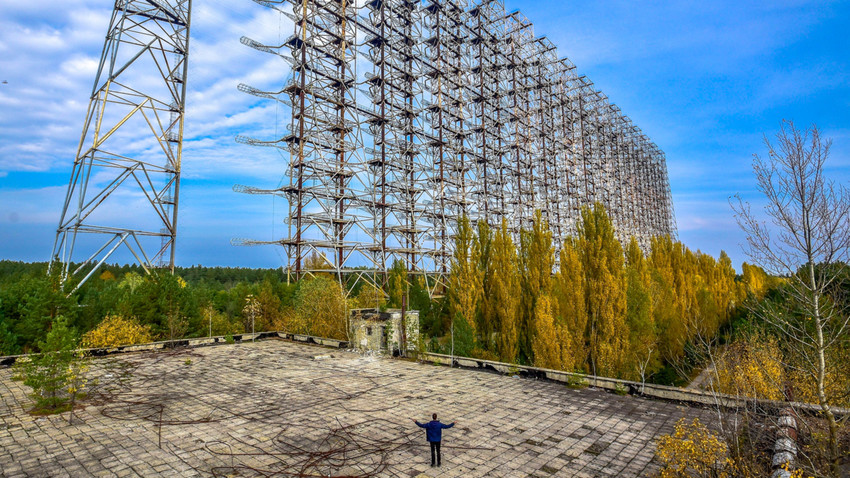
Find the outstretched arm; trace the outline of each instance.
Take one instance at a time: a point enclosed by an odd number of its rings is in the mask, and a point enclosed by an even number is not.
[[[442,424],[442,427],[445,428],[452,428],[455,424],[457,422],[452,422],[451,424],[445,425],[447,424]]]
[[[415,424],[421,428],[425,428],[425,426],[414,419],[411,418]]]

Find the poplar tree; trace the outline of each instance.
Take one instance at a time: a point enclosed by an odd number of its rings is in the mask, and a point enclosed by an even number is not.
[[[735,279],[736,273],[732,265],[731,259],[725,251],[721,250],[717,265],[717,274],[714,280],[714,290],[713,294],[717,299],[718,303],[722,306],[722,321],[725,323],[729,318],[732,311],[739,302],[739,298],[737,296]]]
[[[464,215],[459,219],[457,229],[449,279],[449,312],[454,319],[461,318],[467,322],[474,336],[476,332],[475,316],[482,293],[482,274],[478,265],[480,253],[478,243],[468,217]]]
[[[537,209],[531,231],[521,230],[521,249],[520,253],[522,285],[519,345],[520,358],[529,363],[533,363],[533,347],[532,347],[535,311],[538,299],[541,295],[550,293],[552,271],[554,264],[554,249],[552,243],[552,234],[547,223],[542,217],[541,211]]]
[[[492,257],[490,262],[492,273],[490,298],[495,326],[498,331],[496,346],[501,361],[512,363],[516,361],[518,352],[518,313],[520,289],[519,281],[517,252],[507,227],[507,220],[503,219],[501,227],[496,230],[492,245]]]
[[[589,344],[589,360],[590,370],[594,375],[613,376],[619,371],[628,343],[628,333],[625,322],[626,299],[624,279],[624,258],[622,248],[615,236],[613,226],[602,205],[596,202],[592,209],[588,207],[583,208],[577,243],[584,268],[586,289],[585,294],[588,317],[587,340]]]
[[[767,290],[767,283],[768,277],[764,270],[757,266],[744,262],[742,265],[742,274],[743,282],[745,286],[745,290],[747,294],[753,296],[756,300],[761,300],[764,296]]]
[[[534,357],[534,366],[543,368],[554,369],[563,369],[560,338],[562,338],[559,333],[552,310],[551,300],[548,294],[542,294],[537,300],[534,317],[534,338],[532,346]]]
[[[481,275],[482,287],[482,295],[476,317],[477,327],[480,338],[479,344],[485,351],[495,351],[493,336],[497,326],[495,314],[496,303],[493,298],[493,283],[494,275],[492,263],[493,245],[493,234],[487,222],[480,220],[478,224],[478,230],[476,241],[479,252],[478,265],[478,270]]]
[[[407,289],[407,273],[405,263],[398,259],[393,262],[392,268],[388,271],[387,280],[387,295],[390,297],[388,303],[389,307],[397,308],[401,307],[404,295]]]
[[[556,315],[563,325],[561,333],[564,337],[563,358],[562,364],[566,370],[587,370],[586,364],[587,348],[585,340],[587,323],[587,315],[585,297],[584,271],[580,257],[574,245],[574,240],[565,240],[560,251],[560,268],[554,279],[553,286],[553,294],[557,311]]]
[[[626,285],[626,323],[629,334],[629,348],[628,361],[623,370],[624,376],[645,379],[646,375],[658,366],[657,338],[652,313],[652,301],[645,258],[635,238],[632,237],[627,248]],[[653,361],[653,353],[656,359]]]
[[[653,317],[659,336],[659,347],[662,358],[666,361],[671,362],[679,359],[684,352],[687,331],[684,321],[681,296],[677,293],[675,264],[677,263],[674,244],[669,236],[652,237],[649,261],[652,279],[653,302],[659,306],[653,308]]]

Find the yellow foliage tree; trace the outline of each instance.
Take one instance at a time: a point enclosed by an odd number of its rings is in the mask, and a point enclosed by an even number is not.
[[[120,283],[119,282],[119,287],[129,289],[131,293],[135,291],[135,289],[145,282],[146,278],[135,272],[127,272],[123,277]]]
[[[328,270],[332,269],[331,263],[324,254],[320,254],[314,251],[308,256],[304,258],[304,262],[302,268],[305,270]]]
[[[104,319],[96,328],[83,335],[82,342],[83,347],[90,348],[103,348],[138,344],[152,342],[152,336],[150,327],[141,325],[133,318],[128,318],[118,315],[108,315]]]
[[[587,349],[585,341],[585,333],[587,325],[587,315],[585,297],[584,269],[579,255],[572,240],[563,243],[560,253],[560,268],[553,281],[553,294],[556,301],[557,309],[556,316],[560,318],[563,324],[560,330],[562,341],[570,344],[562,350],[565,355],[562,365],[567,370],[586,370],[585,360],[587,356]]]
[[[742,269],[743,281],[745,285],[747,293],[759,300],[765,296],[767,289],[768,276],[763,269],[757,266],[748,264],[746,262],[742,264]]]
[[[725,251],[721,251],[717,264],[716,271],[713,281],[713,294],[721,308],[722,317],[720,322],[727,322],[731,312],[741,300],[737,292],[735,280],[736,273],[732,265],[731,259]]]
[[[300,285],[295,297],[295,306],[296,320],[292,332],[343,340],[347,338],[347,330],[346,303],[343,291],[339,283],[327,276],[318,276],[312,279],[305,279]]]
[[[349,299],[349,308],[372,308],[379,309],[387,303],[385,294],[383,290],[369,283],[364,283],[355,296]]]
[[[538,298],[535,310],[534,331],[533,342],[534,366],[551,369],[563,369],[563,364],[561,358],[561,345],[559,342],[558,329],[552,311],[551,301],[548,295],[543,294]]]
[[[837,406],[850,408],[850,347],[830,349],[825,356],[825,366],[823,382],[824,394],[833,403]],[[818,403],[818,386],[816,377],[806,371],[815,357],[786,353],[789,358],[790,365],[786,370],[786,375],[791,386],[794,400],[799,402],[812,403]]]
[[[551,280],[554,263],[554,250],[551,233],[548,223],[542,216],[541,210],[536,210],[531,230],[521,230],[520,235],[521,242],[519,255],[521,280],[521,295],[519,325],[519,353],[521,358],[533,363],[533,345],[534,323],[538,298],[551,293]]]
[[[482,293],[482,272],[478,269],[479,256],[478,243],[468,217],[462,216],[458,222],[454,251],[451,260],[451,267],[449,279],[449,310],[452,317],[460,317],[468,323],[475,336],[476,329],[475,316]]]
[[[762,336],[758,334],[738,340],[733,343],[722,352],[715,361],[715,374],[713,386],[718,392],[739,396],[764,399],[779,400],[783,398],[784,375],[781,352],[775,338]]]
[[[498,332],[496,344],[500,360],[512,363],[516,361],[518,350],[518,311],[519,281],[517,252],[507,227],[507,220],[503,219],[501,226],[494,234],[492,249],[491,269],[493,274],[491,288],[491,296],[487,299],[491,300],[494,318],[494,326]]]
[[[636,239],[632,237],[627,248],[627,263],[625,275],[626,287],[626,321],[629,345],[628,352],[621,371],[624,378],[645,380],[647,375],[660,367],[657,350],[657,338],[653,316],[653,307],[649,277],[644,256]]]
[[[704,338],[713,337],[728,318],[729,312],[735,301],[734,271],[731,267],[731,261],[721,253],[721,263],[698,251],[694,253],[678,241],[674,242],[669,236],[652,238],[652,248],[649,259],[654,304],[664,304],[653,308],[653,318],[659,331],[659,347],[662,355],[669,363],[678,360],[684,352],[685,345],[699,334]]]
[[[628,343],[628,332],[625,322],[626,302],[624,270],[624,255],[620,244],[614,234],[613,226],[602,205],[597,203],[591,208],[583,208],[577,243],[577,248],[583,264],[585,287],[585,296],[588,319],[587,333],[589,348],[589,365],[591,374],[604,376],[622,376],[623,361]]]
[[[476,240],[479,253],[478,268],[482,278],[482,296],[479,302],[479,309],[476,315],[477,329],[480,337],[478,346],[490,354],[496,350],[494,335],[498,328],[498,324],[496,316],[496,304],[493,295],[495,273],[493,269],[493,232],[487,222],[479,219],[478,223]]]
[[[207,324],[208,330],[208,334],[211,336],[217,336],[237,334],[243,331],[243,329],[237,321],[231,321],[227,315],[217,310],[212,305],[208,305],[202,309],[202,317]]]
[[[274,324],[280,320],[280,315],[281,301],[274,290],[273,284],[268,281],[264,281],[260,287],[259,293],[256,297],[257,303],[257,308],[255,320],[255,331],[265,331],[272,330]]]
[[[733,462],[727,457],[727,445],[696,418],[690,423],[683,417],[676,424],[673,434],[660,436],[657,443],[656,458],[664,465],[658,476],[660,478],[694,478],[698,477],[713,478],[726,478],[731,476],[727,467]]]
[[[401,308],[403,300],[408,288],[407,279],[407,270],[404,262],[400,260],[396,260],[388,272],[386,288],[389,299],[389,307]]]

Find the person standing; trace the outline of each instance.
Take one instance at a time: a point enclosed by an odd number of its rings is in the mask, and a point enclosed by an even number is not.
[[[441,460],[440,447],[441,443],[442,429],[447,429],[453,427],[456,422],[446,425],[437,420],[437,415],[435,412],[432,416],[432,421],[423,424],[414,419],[412,419],[417,426],[426,429],[426,438],[430,445],[431,451],[431,466],[441,466]]]

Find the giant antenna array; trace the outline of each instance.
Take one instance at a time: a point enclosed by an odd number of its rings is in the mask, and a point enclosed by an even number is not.
[[[575,233],[581,207],[598,201],[606,207],[622,242],[634,235],[646,251],[652,236],[677,234],[664,153],[588,79],[544,37],[535,37],[533,25],[518,11],[506,12],[502,0],[366,0],[253,0],[291,19],[295,32],[281,45],[269,45],[243,36],[242,43],[257,50],[278,55],[291,65],[293,75],[281,91],[266,92],[244,84],[239,87],[244,92],[278,101],[292,110],[289,131],[281,137],[260,139],[238,136],[239,143],[278,148],[286,152],[288,184],[274,191],[238,186],[240,192],[283,195],[289,203],[288,234],[276,242],[245,241],[241,244],[280,244],[286,249],[290,268],[297,277],[318,273],[354,274],[380,285],[393,261],[402,260],[410,273],[424,275],[433,294],[441,290],[449,266],[453,238],[460,216],[484,220],[496,227],[505,219],[514,235],[531,226],[535,209],[541,210],[557,241]],[[325,263],[306,265],[305,258],[316,253]]]
[[[123,245],[146,271],[156,267],[173,269],[175,248],[188,58],[191,0],[116,0],[100,61],[51,256],[51,268],[57,260],[61,264],[63,281],[71,276],[81,276],[77,287],[86,281],[115,251]]]

